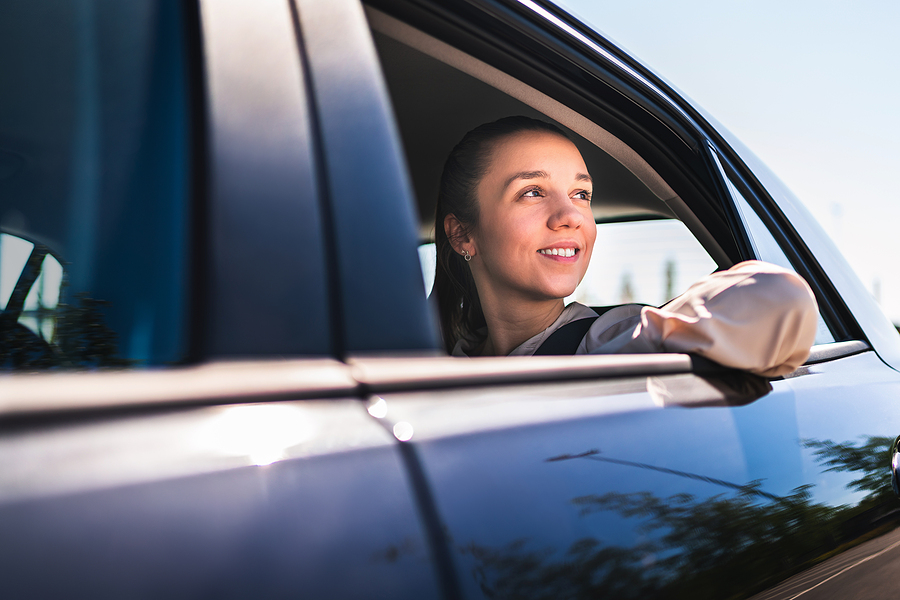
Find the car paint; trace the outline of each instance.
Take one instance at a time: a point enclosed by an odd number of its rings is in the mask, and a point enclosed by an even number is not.
[[[775,597],[833,597],[835,587],[851,577],[858,592],[884,593],[890,569],[855,577],[892,554],[896,503],[890,488],[890,442],[900,433],[896,335],[818,227],[745,150],[677,95],[637,65],[594,33],[586,42],[554,29],[545,19],[559,10],[533,2],[420,3],[450,18],[481,16],[483,26],[528,28],[549,47],[568,46],[602,72],[612,62],[582,47],[596,45],[627,66],[618,76],[638,90],[650,82],[677,110],[675,116],[637,94],[635,104],[650,105],[703,160],[713,162],[702,139],[760,184],[755,202],[769,202],[774,221],[834,288],[819,290],[852,315],[860,338],[817,348],[806,367],[775,381],[713,369],[682,355],[560,357],[461,361],[427,354],[436,347],[436,333],[421,287],[410,189],[395,127],[362,8],[355,0],[241,3],[200,2],[208,116],[210,291],[200,355],[225,362],[144,372],[8,375],[0,389],[0,571],[8,597],[525,597],[746,597],[770,589]],[[275,326],[282,317],[285,331],[303,331],[309,358],[248,362],[240,354],[282,354],[292,341]],[[260,293],[271,283],[259,265],[275,256],[294,277],[270,297]],[[812,576],[793,587],[776,587],[799,572]],[[843,554],[852,558],[837,569],[818,571]]]

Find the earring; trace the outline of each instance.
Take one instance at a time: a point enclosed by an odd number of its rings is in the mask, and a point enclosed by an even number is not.
[[[464,250],[464,260],[467,262],[471,261],[472,256],[471,256],[467,250]]]

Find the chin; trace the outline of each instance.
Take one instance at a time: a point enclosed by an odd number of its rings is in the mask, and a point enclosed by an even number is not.
[[[542,295],[546,298],[551,299],[563,299],[573,294],[578,284],[573,285],[555,286],[549,286]]]

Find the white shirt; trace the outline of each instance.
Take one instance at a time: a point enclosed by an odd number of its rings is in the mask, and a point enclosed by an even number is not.
[[[694,284],[684,293],[660,308],[631,304],[615,307],[596,319],[578,346],[576,354],[592,354],[673,352],[694,353],[726,366],[746,370],[763,376],[772,377],[791,372],[804,363],[815,338],[818,314],[815,298],[807,283],[795,273],[778,266],[758,261],[747,261],[703,278]],[[509,356],[532,355],[553,332],[569,322],[597,315],[591,308],[578,303],[570,303],[551,326],[517,346]],[[474,339],[460,339],[451,353],[455,356],[466,356],[483,341],[487,331],[481,330]]]

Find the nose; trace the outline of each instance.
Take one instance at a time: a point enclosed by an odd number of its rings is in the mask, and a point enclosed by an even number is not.
[[[548,226],[551,230],[555,230],[567,228],[572,229],[578,229],[583,225],[585,218],[584,214],[573,202],[567,195],[564,194],[559,197],[555,198],[551,205],[552,206],[548,220]]]

